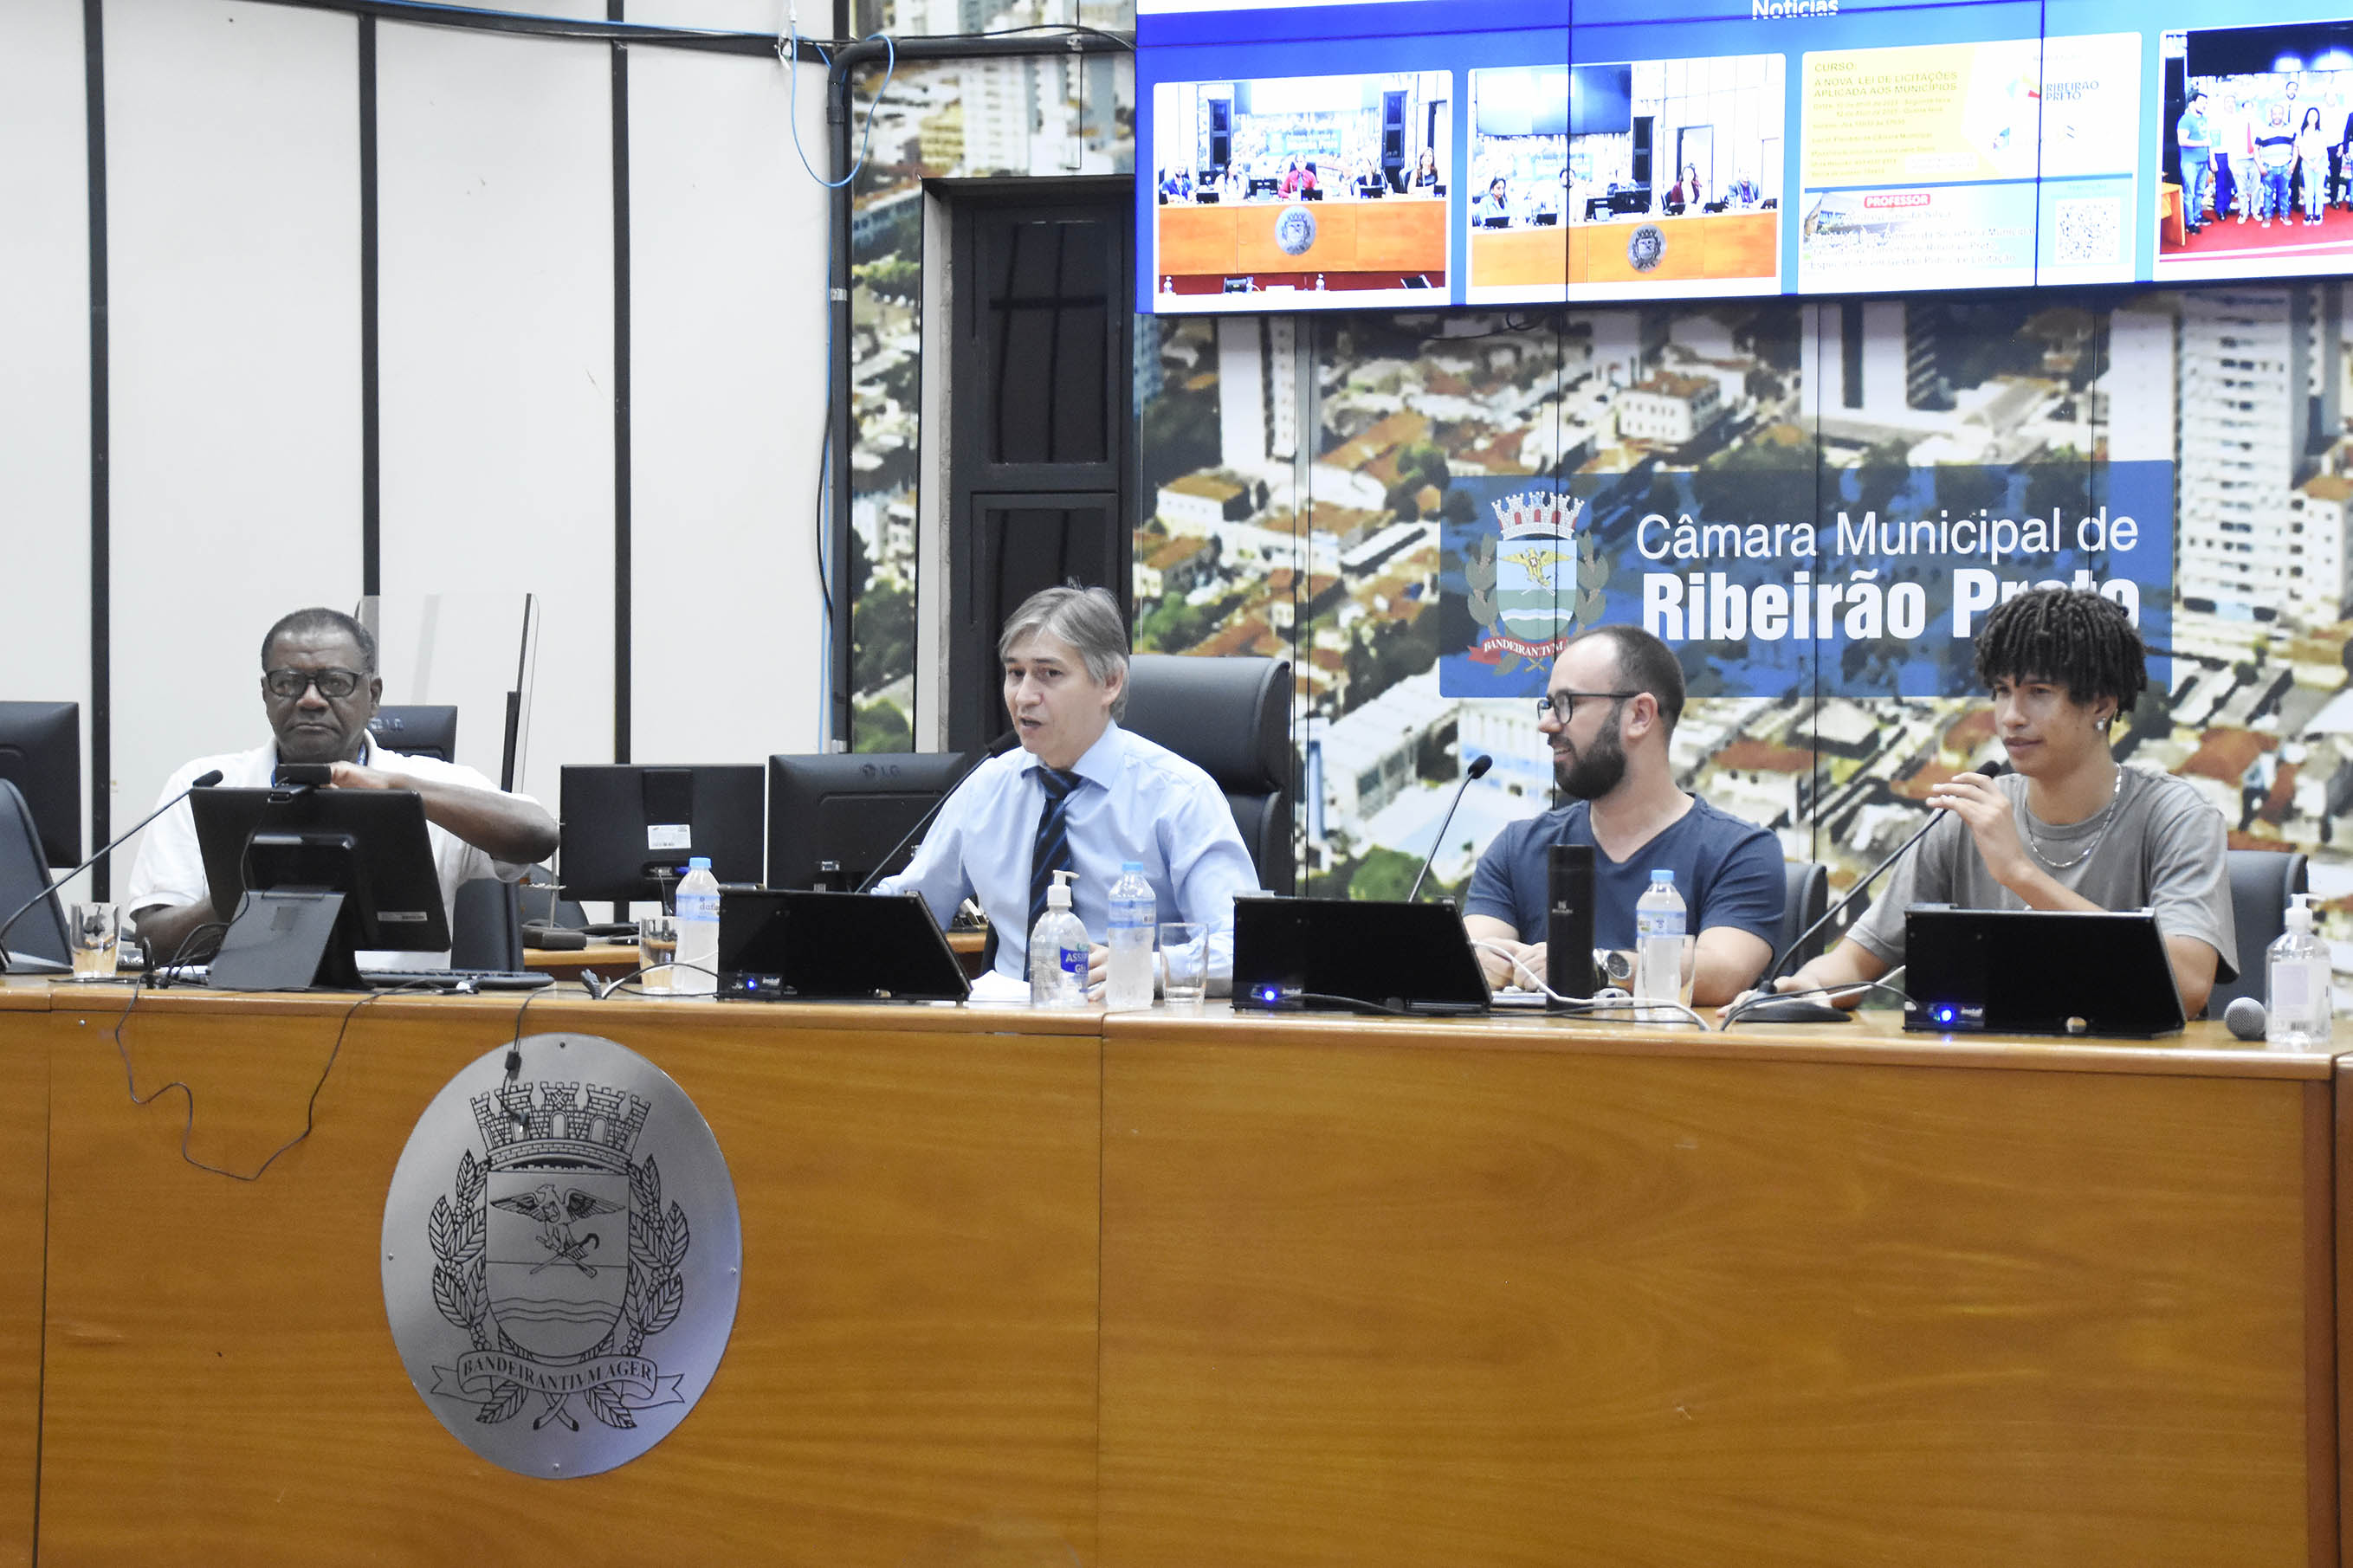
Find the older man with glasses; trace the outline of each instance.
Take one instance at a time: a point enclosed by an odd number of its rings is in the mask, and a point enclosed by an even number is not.
[[[250,751],[197,759],[180,768],[165,784],[162,798],[170,799],[204,773],[218,769],[225,787],[266,787],[283,763],[327,764],[331,787],[415,790],[423,805],[446,909],[453,905],[458,886],[480,876],[514,881],[557,846],[557,825],[546,811],[528,796],[501,793],[475,770],[392,752],[376,744],[367,731],[382,692],[373,637],[358,621],[332,610],[315,608],[293,612],[271,626],[261,646],[263,701],[275,740]],[[122,901],[136,921],[142,941],[157,961],[198,958],[217,947],[222,926],[211,902],[191,809],[184,802],[149,827]],[[428,954],[361,954],[364,965],[388,969],[431,959]]]
[[[1573,636],[1556,658],[1546,695],[1537,700],[1565,805],[1504,828],[1478,860],[1464,904],[1464,923],[1494,984],[1545,977],[1548,851],[1554,845],[1588,845],[1595,849],[1594,937],[1599,948],[1626,951],[1635,945],[1634,907],[1655,869],[1670,869],[1686,907],[1686,931],[1696,934],[1691,997],[1695,1005],[1721,1005],[1752,984],[1771,956],[1786,902],[1786,879],[1779,844],[1768,831],[1721,811],[1674,784],[1668,745],[1684,702],[1684,679],[1674,653],[1651,634],[1631,626],[1599,626]]]

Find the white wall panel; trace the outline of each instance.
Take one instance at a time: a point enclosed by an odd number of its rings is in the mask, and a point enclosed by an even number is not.
[[[825,629],[816,545],[825,386],[826,192],[793,154],[787,75],[776,61],[636,48],[629,63],[632,235],[634,755],[643,761],[758,761],[772,752],[816,750],[825,697],[820,665]],[[825,169],[824,69],[813,64],[799,67],[800,138],[813,165]],[[723,679],[680,681],[674,655],[689,636]],[[774,18],[713,14],[704,5],[704,26],[771,26]],[[670,20],[645,5],[630,5],[631,21]]]
[[[0,159],[0,700],[75,700],[83,704],[85,736],[90,720],[88,204],[82,20],[79,0],[11,0],[0,8],[0,147],[11,150]]]
[[[378,30],[379,261],[383,584],[387,595],[485,589],[537,594],[543,616],[525,788],[554,808],[561,763],[610,760],[613,731],[613,354],[610,53],[605,45],[498,37],[385,23]],[[460,729],[497,721],[493,714],[466,714]]]
[[[358,218],[356,23],[349,16],[216,0],[108,0],[105,39],[110,230],[114,811],[118,826],[142,814],[171,770],[195,754],[255,745],[267,737],[257,686],[259,637],[278,614],[308,604],[350,606],[360,590]]]

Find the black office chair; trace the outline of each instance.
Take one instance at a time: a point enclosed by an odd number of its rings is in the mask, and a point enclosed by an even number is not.
[[[458,709],[453,705],[396,705],[380,707],[369,724],[370,732],[381,746],[405,754],[425,756],[447,763],[454,762]]]
[[[2227,849],[2226,863],[2232,900],[2239,978],[2227,984],[2218,982],[2210,994],[2205,1016],[2219,1018],[2239,996],[2252,996],[2259,1002],[2266,1001],[2265,949],[2284,932],[2285,910],[2292,894],[2309,891],[2307,860],[2302,852],[2252,849]]]
[[[1815,933],[1800,950],[1790,945],[1826,912],[1830,903],[1827,870],[1821,863],[1785,861],[1786,894],[1785,910],[1775,950],[1783,952],[1782,973],[1789,973],[1827,949],[1831,933],[1828,931]]]
[[[28,805],[13,782],[0,778],[0,920],[5,920],[21,905],[48,886],[47,858]],[[26,912],[0,939],[0,946],[25,957],[43,961],[43,973],[57,973],[70,966],[64,910],[52,893]]]
[[[524,966],[517,886],[491,878],[477,878],[459,885],[453,905],[450,965],[454,968],[515,971]]]
[[[1132,659],[1124,727],[1157,742],[1205,769],[1223,792],[1264,889],[1287,896],[1296,889],[1292,837],[1293,809],[1288,791],[1292,764],[1290,725],[1293,668],[1287,660],[1249,657],[1217,658],[1174,655],[1138,655]]]

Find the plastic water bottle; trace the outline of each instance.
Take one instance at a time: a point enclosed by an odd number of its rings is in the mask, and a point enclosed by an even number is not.
[[[1076,873],[1056,870],[1047,894],[1047,907],[1029,934],[1028,948],[1032,1006],[1071,1008],[1086,1005],[1091,944],[1087,931],[1072,910],[1071,883]]]
[[[708,858],[696,856],[690,860],[688,873],[678,886],[674,904],[678,942],[671,988],[674,993],[705,994],[715,993],[719,939],[720,891]]]
[[[2285,912],[2285,931],[2267,949],[2267,1045],[2296,1049],[2314,1049],[2327,1047],[2331,1037],[2332,968],[2328,947],[2316,934],[2309,894],[2298,894]]]
[[[1124,861],[1122,875],[1110,890],[1106,1005],[1111,1011],[1149,1008],[1154,997],[1154,951],[1156,900],[1140,861]]]
[[[1672,870],[1662,868],[1651,872],[1651,885],[1636,904],[1636,963],[1634,994],[1638,1000],[1680,1002],[1683,941],[1686,929],[1686,907],[1675,889]]]

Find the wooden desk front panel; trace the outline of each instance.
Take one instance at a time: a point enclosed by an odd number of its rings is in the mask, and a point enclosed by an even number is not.
[[[1167,1026],[1125,1030],[1113,1019],[1104,1063],[1102,1552],[1121,1568],[1208,1563],[1760,1565],[2291,1564],[2333,1557],[2334,1442],[2327,1382],[2312,1384],[2306,1332],[2333,1326],[2327,1284],[2327,1086],[2292,1081],[1410,1047],[1377,1026],[1239,1045]]]
[[[1275,220],[1292,204],[1261,202],[1204,206],[1170,205],[1157,209],[1160,274],[1180,276],[1236,275],[1264,272],[1443,271],[1447,261],[1444,200],[1392,196],[1371,201],[1325,201],[1306,205],[1317,224],[1316,239],[1307,251],[1293,257],[1274,241]]]
[[[445,1432],[407,1382],[386,1328],[377,1258],[385,1193],[415,1120],[455,1068],[508,1037],[514,1004],[380,1002],[356,1016],[320,1102],[317,1131],[254,1184],[232,1183],[180,1162],[178,1097],[135,1110],[106,1037],[70,1014],[52,1018],[58,1079],[41,1526],[43,1561],[55,1563],[875,1563],[1093,1562],[1098,1051],[1094,1019],[987,1021],[971,1015],[742,1008],[711,1004],[534,1004],[526,1028],[600,1033],[648,1054],[695,1098],[728,1157],[743,1214],[744,1278],[733,1340],[718,1375],[679,1432],[633,1464],[584,1480],[534,1481],[480,1462]],[[196,1087],[195,1157],[248,1170],[297,1129],[343,1011],[309,1003],[142,1001],[128,1033],[142,1090],[177,1076]]]
[[[47,987],[0,982],[0,1178],[7,1197],[0,1205],[0,1564],[31,1564],[34,1561],[40,1438],[43,1289],[45,1282],[49,1066],[46,1035]]]

